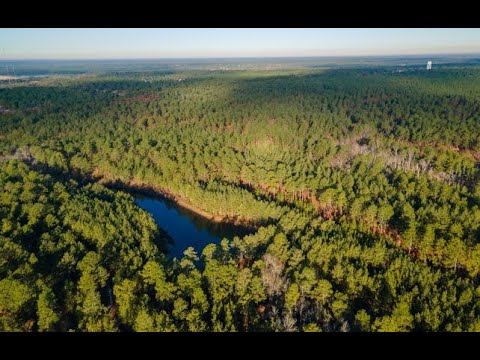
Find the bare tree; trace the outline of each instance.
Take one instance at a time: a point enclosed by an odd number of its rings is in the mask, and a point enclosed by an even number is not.
[[[283,272],[285,265],[285,263],[273,255],[269,254],[265,254],[263,258],[265,265],[264,269],[262,269],[262,281],[268,296],[273,296],[281,294],[285,287],[285,277],[283,276]]]

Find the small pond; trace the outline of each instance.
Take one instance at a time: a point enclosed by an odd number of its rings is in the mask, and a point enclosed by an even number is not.
[[[166,231],[174,241],[168,250],[171,257],[181,258],[185,249],[192,246],[200,257],[204,247],[210,243],[214,243],[218,244],[224,238],[233,239],[234,236],[243,236],[252,233],[253,231],[244,227],[232,225],[232,224],[214,222],[188,209],[184,208],[172,201],[158,197],[135,195],[135,200],[138,206],[149,212],[152,215],[159,227]]]

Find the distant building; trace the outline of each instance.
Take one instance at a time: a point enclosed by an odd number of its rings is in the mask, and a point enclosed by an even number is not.
[[[432,68],[432,61],[428,61],[427,64],[427,70],[431,70]]]

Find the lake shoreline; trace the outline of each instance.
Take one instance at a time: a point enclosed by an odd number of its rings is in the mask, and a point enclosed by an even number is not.
[[[219,224],[226,224],[241,227],[252,230],[256,230],[260,226],[250,221],[240,220],[226,216],[214,215],[193,205],[188,201],[164,189],[158,188],[146,183],[134,180],[126,182],[119,179],[112,180],[102,177],[100,181],[102,185],[127,192],[130,194],[135,194],[142,195],[169,201],[174,203],[178,206],[191,212],[211,222]]]

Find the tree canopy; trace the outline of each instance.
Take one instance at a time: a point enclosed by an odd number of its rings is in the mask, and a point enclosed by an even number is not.
[[[480,327],[480,87],[479,67],[443,67],[429,73],[414,69],[400,73],[385,68],[285,71],[201,71],[130,73],[112,73],[42,80],[0,87],[0,114],[0,331],[478,331]],[[200,254],[188,248],[183,258],[173,260],[164,254],[167,237],[150,215],[135,205],[132,196],[118,189],[150,189],[181,201],[218,220],[253,225],[258,229],[254,234],[207,245]]]

